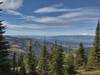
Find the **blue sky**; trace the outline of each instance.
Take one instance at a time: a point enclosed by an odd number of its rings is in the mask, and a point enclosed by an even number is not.
[[[39,35],[46,36],[63,35],[94,35],[97,22],[100,17],[100,0],[0,0],[1,1],[3,1],[3,4],[0,5],[0,8],[4,10],[0,13],[2,13],[2,16],[0,16],[0,19],[6,20],[3,23],[8,26],[7,27],[6,34],[9,35]]]

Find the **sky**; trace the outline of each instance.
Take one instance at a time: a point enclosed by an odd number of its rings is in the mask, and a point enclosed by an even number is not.
[[[48,36],[65,35],[93,35],[95,34],[95,30],[98,20],[99,18],[100,20],[100,0],[0,0],[1,1],[3,1],[3,4],[0,4],[0,9],[2,9],[0,19],[3,20],[3,24],[7,26],[6,33],[6,35],[33,35]]]

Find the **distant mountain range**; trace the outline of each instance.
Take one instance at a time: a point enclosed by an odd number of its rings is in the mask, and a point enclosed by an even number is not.
[[[73,46],[71,47],[78,47],[79,43],[82,42],[83,42],[85,47],[91,47],[94,41],[94,36],[92,36],[84,35],[86,36],[82,35],[68,35],[66,36],[15,36],[16,38],[25,39],[30,38],[43,41],[44,40],[48,42],[53,43],[55,42],[55,39],[58,43],[58,44],[62,43],[63,45],[64,46],[69,47]]]
[[[41,49],[42,49],[44,44],[44,39],[46,42],[46,44],[49,51],[55,42],[56,40],[58,44],[59,45],[63,45],[64,49],[65,49],[69,48],[67,49],[72,48],[78,48],[79,47],[79,43],[82,42],[83,42],[85,48],[89,48],[93,46],[92,45],[94,41],[94,36],[80,36],[82,35],[75,36],[69,35],[71,36],[44,36],[46,37],[42,36],[6,36],[8,41],[9,41],[11,45],[17,44],[15,43],[19,41],[18,45],[19,45],[21,49],[23,49],[27,50],[27,43],[26,43],[29,38],[33,39],[33,48],[36,52],[37,54],[40,53]]]

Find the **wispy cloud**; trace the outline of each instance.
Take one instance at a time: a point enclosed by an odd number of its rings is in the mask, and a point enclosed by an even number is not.
[[[31,24],[22,25],[24,24],[17,26],[19,25],[8,25],[8,28],[11,29],[15,29],[20,30],[18,29],[23,29],[26,30],[24,29],[29,30],[44,30],[48,28],[45,26],[35,26]]]
[[[57,26],[50,25],[52,26],[48,25],[44,25],[34,24],[19,24],[21,25],[12,24],[6,21],[3,21],[3,24],[6,25],[8,30],[15,30],[13,31],[17,30],[18,31],[23,30],[27,31],[28,30],[46,30],[50,29],[63,28],[68,28],[70,26],[66,26],[56,25]]]
[[[4,3],[0,5],[0,9],[4,10],[2,12],[2,13],[16,16],[21,16],[22,17],[24,15],[16,10],[19,9],[23,6],[23,1],[25,0],[0,0],[0,2],[2,2]]]
[[[0,5],[1,8],[5,10],[15,10],[20,8],[23,4],[23,0],[0,0],[0,2],[2,2],[4,3]]]
[[[45,7],[43,8],[37,9],[37,10],[33,12],[35,13],[44,13],[57,12],[64,12],[68,10],[64,9],[61,9],[50,7]]]
[[[48,13],[61,12],[68,12],[77,11],[81,10],[81,8],[73,9],[67,9],[69,8],[65,9],[67,8],[63,8],[51,7],[46,7],[38,9],[32,12],[37,13]]]
[[[43,17],[39,18],[34,18],[33,21],[41,23],[50,24],[55,25],[53,24],[57,25],[55,24],[60,25],[65,23],[64,20],[60,19],[62,18],[52,17]]]
[[[0,0],[0,2],[2,2],[4,3],[0,5],[0,8],[3,9],[3,13],[15,16],[19,16],[21,18],[19,19],[24,19],[29,20],[33,19],[33,16],[29,16],[25,15],[17,10],[18,9],[20,9],[23,5],[23,1],[25,0]]]
[[[95,9],[93,8],[81,8],[80,11],[76,11],[78,10],[68,13],[65,13],[62,15],[58,17],[65,18],[72,18],[82,16],[82,17],[87,16],[91,16],[89,17],[94,16],[99,16],[100,14],[99,15],[100,11],[100,10],[96,8]]]
[[[59,25],[66,25],[73,22],[79,22],[83,20],[84,22],[84,20],[87,21],[94,21],[92,20],[96,21],[100,15],[100,10],[99,9],[95,7],[90,8],[86,7],[88,8],[84,7],[86,8],[81,8],[67,9],[59,8],[61,9],[57,8],[57,9],[53,7],[44,7],[46,8],[41,8],[35,11],[35,13],[41,13],[56,12],[60,12],[60,11],[65,13],[58,16],[54,17],[49,16],[47,17],[34,18],[33,21],[42,23]],[[54,10],[51,10],[52,9]]]
[[[10,15],[20,16],[24,15],[23,14],[17,11],[13,10],[8,10],[4,11],[4,12]]]
[[[18,30],[22,29],[27,30],[44,30],[49,28],[46,26],[38,26],[34,24],[23,24],[17,25],[11,24],[6,21],[4,21],[3,24],[8,26],[7,27],[7,28],[13,30]]]

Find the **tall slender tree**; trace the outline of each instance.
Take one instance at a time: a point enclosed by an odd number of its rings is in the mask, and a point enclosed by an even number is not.
[[[65,61],[64,66],[64,75],[76,75],[76,73],[74,61],[74,55],[72,53],[68,53],[68,55],[66,52],[65,56],[65,60],[63,61]]]
[[[95,41],[93,47],[90,52],[88,59],[88,65],[96,67],[100,67],[100,23],[98,19],[98,23],[96,28],[96,32]],[[92,63],[92,61],[93,61],[93,62]]]
[[[12,61],[12,66],[13,74],[16,74],[16,70],[17,64],[16,57],[16,53],[14,51]]]
[[[86,63],[86,57],[84,47],[82,42],[81,41],[80,46],[76,53],[76,59],[75,63],[77,67],[84,67]]]
[[[87,66],[87,70],[90,68],[95,68],[96,66],[96,60],[95,62],[96,58],[95,55],[96,57],[96,53],[94,47],[94,46],[90,49],[89,50],[88,57]]]
[[[18,67],[20,68],[19,71],[19,75],[26,75],[26,71],[24,61],[24,56],[21,52],[19,59],[18,57]]]
[[[40,56],[40,59],[38,64],[38,68],[41,74],[42,75],[48,75],[49,65],[49,54],[46,47],[45,43],[44,42],[44,46]]]
[[[97,26],[96,31],[95,44],[94,45],[96,53],[96,60],[95,58],[96,62],[96,66],[100,67],[100,24],[99,20]]]
[[[53,48],[51,55],[51,57],[50,62],[51,60],[50,65],[50,73],[48,74],[53,75],[64,75],[64,66],[63,68],[64,62],[64,60],[63,49],[61,45],[59,48],[55,42],[55,46]]]
[[[28,50],[29,48],[28,57],[28,63],[31,75],[32,74],[37,75],[36,72],[36,65],[37,61],[36,63],[36,57],[34,52],[32,48],[32,40],[31,38],[28,42]]]
[[[0,75],[10,75],[10,70],[9,57],[8,59],[9,53],[8,49],[9,47],[7,40],[6,42],[4,35],[3,34],[5,33],[4,29],[5,31],[5,27],[2,23],[2,21],[0,21]],[[1,2],[0,2],[1,5],[3,3]]]

